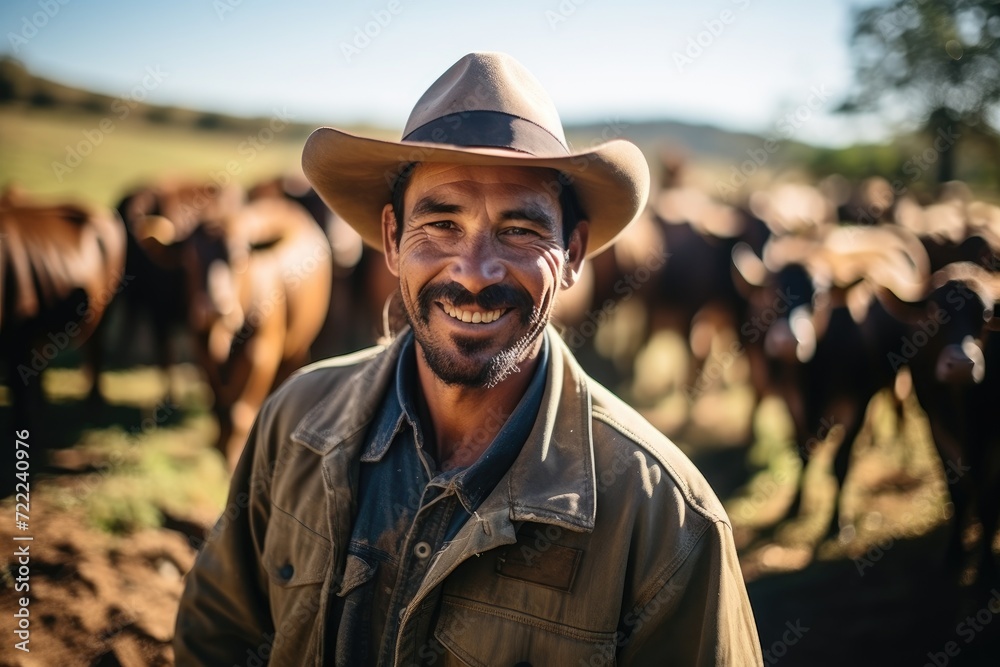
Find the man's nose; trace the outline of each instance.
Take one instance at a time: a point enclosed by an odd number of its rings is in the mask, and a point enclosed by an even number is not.
[[[494,246],[487,238],[470,239],[469,243],[463,245],[462,251],[454,257],[450,269],[450,277],[473,293],[477,293],[489,285],[500,283],[506,276],[506,269]]]

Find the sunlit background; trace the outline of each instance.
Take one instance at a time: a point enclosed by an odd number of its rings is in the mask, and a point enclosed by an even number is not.
[[[240,400],[255,407],[271,385],[305,362],[374,344],[394,310],[383,306],[394,288],[379,259],[309,192],[298,163],[309,131],[324,125],[396,140],[415,101],[444,70],[469,51],[505,51],[523,63],[551,94],[575,149],[620,136],[640,145],[654,174],[649,206],[619,246],[592,261],[582,286],[560,303],[560,331],[588,371],[632,404],[691,456],[729,510],[767,665],[996,665],[1000,650],[996,523],[1000,494],[1000,447],[994,409],[999,404],[1000,202],[1000,3],[986,0],[884,0],[877,2],[722,0],[700,3],[588,0],[492,3],[400,0],[347,3],[249,0],[182,0],[171,3],[35,0],[0,5],[0,343],[6,360],[0,414],[3,433],[31,429],[31,528],[35,536],[32,655],[52,664],[160,664],[172,658],[169,646],[182,578],[224,502],[229,471],[253,414],[230,409]],[[262,389],[252,387],[253,344],[292,335],[268,315],[274,305],[246,297],[245,276],[266,274],[268,253],[282,253],[281,304],[317,314],[304,346],[283,358]],[[13,515],[17,467],[2,464],[4,507]],[[8,564],[0,599],[14,606],[12,565]],[[261,211],[281,222],[253,227]]]

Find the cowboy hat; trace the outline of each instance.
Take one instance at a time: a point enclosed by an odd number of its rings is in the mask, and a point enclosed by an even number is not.
[[[566,183],[571,183],[590,224],[588,257],[604,250],[644,207],[649,189],[649,168],[639,148],[626,140],[615,139],[581,152],[572,153],[568,147],[558,113],[537,79],[508,54],[487,52],[467,54],[437,79],[419,100],[410,115],[399,143],[356,136],[327,126],[314,131],[306,141],[302,158],[303,171],[323,200],[359,233],[365,242],[376,249],[382,249],[381,211],[390,200],[393,184],[406,165],[413,163],[449,163],[466,165],[539,167],[557,170],[560,175],[545,185],[555,196]]]

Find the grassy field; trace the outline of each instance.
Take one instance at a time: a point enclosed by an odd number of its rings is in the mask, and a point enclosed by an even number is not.
[[[304,142],[310,130],[292,125],[275,132],[283,123],[264,119],[256,131],[215,129],[211,130],[152,122],[135,114],[119,118],[122,114],[99,115],[75,111],[19,106],[2,106],[0,112],[0,187],[15,182],[30,193],[49,196],[70,197],[102,205],[114,205],[129,188],[166,176],[223,181],[231,176],[240,184],[249,185],[278,174],[298,171]]]

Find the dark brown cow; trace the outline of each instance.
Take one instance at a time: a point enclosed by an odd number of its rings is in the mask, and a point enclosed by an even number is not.
[[[992,541],[997,531],[1000,512],[1000,436],[996,416],[1000,401],[1000,322],[1000,276],[976,264],[964,262],[946,266],[933,276],[934,292],[918,307],[910,330],[894,353],[910,365],[916,395],[929,420],[932,434],[943,464],[954,508],[948,556],[951,566],[962,566],[964,527],[977,518],[982,527],[978,572],[981,582],[997,584],[997,568],[992,556]]]
[[[807,234],[772,238],[766,247],[762,263],[767,277],[752,300],[751,318],[740,328],[747,355],[765,360],[751,366],[758,391],[775,393],[785,400],[794,422],[797,448],[805,470],[813,450],[837,427],[842,434],[834,462],[838,498],[847,474],[853,442],[862,425],[866,408],[876,391],[894,386],[897,368],[888,356],[907,329],[891,315],[886,304],[917,300],[925,296],[929,278],[927,257],[915,236],[899,228],[822,226]],[[801,480],[787,515],[792,517],[800,510],[803,488]],[[839,501],[835,503],[827,534],[834,534],[840,527]]]
[[[735,330],[745,308],[745,301],[733,281],[730,257],[734,247],[740,243],[760,249],[768,232],[761,222],[736,209],[716,202],[694,188],[680,187],[665,190],[654,197],[650,206],[627,230],[612,248],[591,260],[593,293],[590,308],[581,316],[570,299],[560,314],[566,323],[565,340],[586,359],[591,356],[585,348],[591,346],[613,362],[614,370],[598,370],[600,379],[616,387],[623,383],[636,401],[652,403],[673,390],[692,389],[699,366],[708,356],[714,333],[724,327]],[[694,364],[679,364],[676,373],[648,373],[636,354],[665,332],[674,332]],[[599,325],[605,328],[595,336]]]
[[[76,348],[90,339],[102,321],[105,310],[115,293],[122,288],[125,251],[125,233],[121,221],[113,212],[75,205],[43,205],[32,202],[16,191],[8,189],[0,199],[0,345],[8,361],[8,378],[15,414],[27,421],[42,401],[40,375],[58,353],[65,349]],[[99,354],[99,341],[95,336],[94,344],[88,346],[92,364],[92,397],[98,397],[95,355]]]

